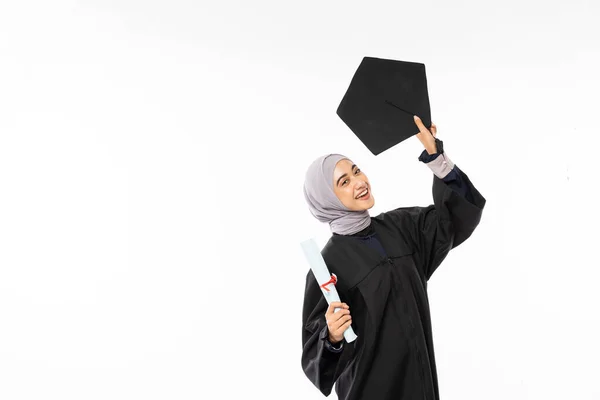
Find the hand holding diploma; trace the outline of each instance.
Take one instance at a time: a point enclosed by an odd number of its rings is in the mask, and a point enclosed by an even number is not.
[[[314,239],[310,239],[301,243],[302,249],[309,263],[316,280],[320,286],[321,290],[329,305],[329,307],[325,315],[329,332],[329,338],[331,343],[340,342],[344,337],[348,343],[353,342],[357,337],[350,325],[351,321],[349,313],[349,307],[341,302],[335,286],[337,279],[329,271]]]
[[[332,344],[336,344],[344,338],[344,333],[351,323],[351,319],[349,307],[346,303],[338,302],[331,302],[325,315],[329,333],[329,340]]]

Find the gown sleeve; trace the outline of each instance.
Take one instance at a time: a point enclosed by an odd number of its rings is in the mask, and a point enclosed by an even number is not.
[[[424,278],[428,280],[446,257],[450,250],[457,247],[471,236],[480,221],[486,200],[473,185],[468,176],[455,165],[453,165],[452,174],[444,179],[434,175],[432,189],[434,204],[424,207],[404,207],[391,211],[390,215],[397,224],[401,230],[407,230],[411,241],[418,256],[418,265]]]
[[[343,370],[347,361],[349,346],[344,345],[337,351],[330,350],[327,345],[328,337],[328,329],[325,317],[328,304],[319,287],[313,274],[310,270],[307,275],[302,315],[303,319],[302,340],[303,347],[301,360],[304,373],[308,378],[325,396],[329,396],[335,382]]]

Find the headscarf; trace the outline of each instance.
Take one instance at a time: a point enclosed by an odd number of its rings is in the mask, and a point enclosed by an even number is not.
[[[369,226],[371,221],[368,210],[358,211],[353,211],[344,206],[335,193],[333,187],[333,176],[335,167],[338,161],[348,158],[340,154],[329,154],[317,158],[309,167],[306,173],[304,188],[304,196],[307,202],[312,215],[320,221],[329,223],[331,231],[343,235],[350,235],[358,232]]]

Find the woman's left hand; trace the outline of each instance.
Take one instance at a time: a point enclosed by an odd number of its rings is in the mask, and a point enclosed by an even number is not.
[[[437,152],[437,148],[435,140],[435,137],[437,133],[437,127],[433,122],[429,130],[426,128],[421,120],[417,115],[414,118],[416,124],[419,129],[419,133],[416,134],[417,138],[421,141],[429,155]]]

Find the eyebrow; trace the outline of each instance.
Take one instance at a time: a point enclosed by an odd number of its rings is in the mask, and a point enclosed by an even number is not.
[[[346,174],[348,173],[345,173],[341,175],[338,179],[336,183],[336,186],[339,185],[340,180],[348,175]],[[351,168],[351,170],[354,170],[355,167],[357,167],[354,163]]]

